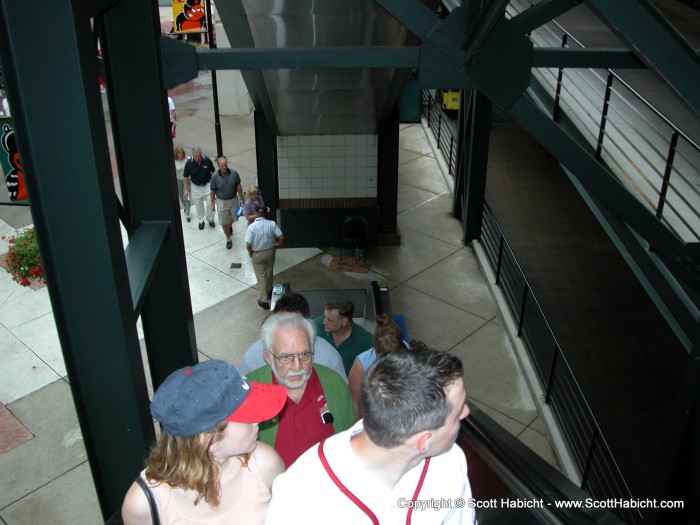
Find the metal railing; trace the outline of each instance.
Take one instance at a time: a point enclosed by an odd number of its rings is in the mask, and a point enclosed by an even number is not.
[[[510,312],[517,321],[518,333],[534,364],[540,381],[546,393],[544,401],[551,405],[566,439],[582,481],[580,486],[597,499],[616,498],[630,499],[632,495],[589,405],[577,382],[566,358],[522,270],[500,228],[487,202],[485,202],[481,236],[480,240],[496,276],[496,283],[502,291]],[[641,514],[635,509],[620,509],[619,514],[626,522],[635,523],[641,521]]]
[[[455,175],[457,167],[457,140],[448,122],[448,117],[446,117],[441,109],[440,104],[436,104],[436,100],[428,90],[421,90],[421,100],[422,112],[435,136],[438,148],[442,153],[447,163],[449,174]]]
[[[596,153],[598,160],[604,162],[631,194],[644,204],[684,242],[697,242],[700,238],[700,146],[667,118],[612,70],[538,68],[533,70],[533,74],[554,101],[551,113],[554,120],[563,112],[574,124]],[[583,44],[556,22],[552,21],[533,31],[530,36],[535,47],[571,47],[584,48]],[[508,6],[506,15],[512,17],[532,6],[529,0],[514,0]]]

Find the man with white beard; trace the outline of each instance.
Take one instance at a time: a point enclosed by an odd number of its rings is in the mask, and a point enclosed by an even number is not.
[[[280,385],[287,388],[287,400],[283,409],[274,419],[259,424],[259,440],[274,447],[288,468],[306,450],[324,439],[349,428],[355,421],[353,403],[347,385],[335,371],[321,365],[313,364],[313,352],[311,342],[315,337],[314,323],[296,313],[280,313],[269,317],[262,325],[261,336],[265,348],[264,357],[267,365],[246,375],[249,380]]]

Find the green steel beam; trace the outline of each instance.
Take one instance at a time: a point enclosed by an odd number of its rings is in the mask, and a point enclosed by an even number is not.
[[[265,198],[266,205],[270,207],[270,216],[275,217],[279,207],[278,194],[277,160],[275,135],[269,127],[269,120],[260,109],[254,109],[254,129],[256,149],[255,149],[257,165],[258,185]]]
[[[422,41],[426,41],[430,39],[435,31],[441,26],[442,20],[432,11],[420,2],[416,0],[375,0],[375,3],[381,6],[417,37]]]
[[[532,67],[559,68],[578,68],[643,69],[647,67],[633,51],[624,49],[589,49],[547,48],[536,47],[533,51],[533,60]]]
[[[474,98],[471,91],[462,91],[460,94],[460,105],[458,113],[457,132],[456,168],[453,174],[454,179],[453,188],[453,200],[451,212],[453,217],[460,219],[465,226],[467,218],[466,202],[467,186],[467,168],[468,144],[471,139],[470,134],[470,116],[472,112],[472,103]],[[464,226],[463,227],[463,234],[465,233]]]
[[[81,16],[86,16],[90,18],[96,17],[116,4],[122,0],[90,0],[84,2],[77,7],[81,10]]]
[[[143,222],[130,237],[129,242],[125,250],[125,258],[130,279],[130,287],[135,315],[139,315],[145,302],[149,288],[155,274],[160,259],[164,251],[165,245],[170,229],[170,223],[163,221],[159,222]]]
[[[529,33],[535,29],[547,23],[570,10],[580,4],[582,0],[544,0],[526,10],[511,18],[511,20],[521,33]]]
[[[462,47],[464,51],[463,62],[464,66],[469,66],[477,54],[481,52],[483,45],[492,33],[496,26],[504,17],[506,7],[511,0],[491,0],[481,9],[475,22],[471,25],[472,29],[469,33],[466,41]]]
[[[197,49],[192,45],[166,37],[161,37],[164,61],[163,68],[167,86],[173,87],[197,77],[198,70],[227,70],[302,69],[377,68],[391,68],[412,69],[421,66],[421,47],[321,48],[237,49],[226,48],[216,49]],[[533,48],[533,67],[606,68],[646,68],[645,64],[630,50],[606,48],[588,49]]]
[[[160,40],[164,81],[166,89],[171,89],[196,78],[199,73],[196,52],[196,47],[187,43],[161,34]]]
[[[198,49],[196,55],[198,70],[219,70],[228,69],[251,70],[278,69],[323,69],[354,68],[401,68],[412,69],[419,65],[420,47],[403,47],[377,46],[371,48],[363,47],[286,48],[264,49],[258,48],[246,49],[238,48]]]
[[[172,156],[172,142],[165,90],[160,65],[159,13],[155,3],[138,0],[123,0],[103,15],[102,41],[108,84],[108,96],[122,201],[129,217],[128,229],[136,244],[129,252],[129,260],[144,263],[130,266],[130,281],[137,291],[144,286],[143,308],[136,311],[141,315],[152,383],[156,388],[174,370],[198,361],[176,181]],[[147,244],[141,236],[155,243],[163,239],[162,248]]]
[[[491,101],[478,91],[473,91],[469,118],[470,134],[469,143],[463,146],[469,150],[465,152],[464,160],[465,168],[465,214],[463,242],[467,244],[480,237],[482,224],[484,196],[485,196],[491,121],[492,105]]]
[[[700,113],[700,55],[649,0],[585,0],[586,4],[630,46],[652,70],[665,80],[668,84],[695,113]]]
[[[256,48],[250,28],[247,22],[247,16],[241,0],[228,0],[221,2],[216,2],[217,12],[226,30],[232,48]],[[271,132],[275,135],[279,135],[279,127],[262,70],[242,70],[241,73],[255,108],[260,109],[267,120]]]
[[[394,105],[384,126],[378,130],[377,189],[378,220],[377,231],[381,233],[394,234],[398,232],[397,217],[398,219],[397,206],[399,150],[399,107]]]
[[[125,491],[141,467],[154,433],[134,315],[115,199],[104,115],[95,70],[95,48],[90,19],[80,11],[80,4],[74,0],[0,0],[0,51],[17,126],[17,137],[37,235],[47,277],[49,295],[76,409],[100,506],[106,518],[120,508]],[[141,81],[131,88],[136,99],[141,95]],[[50,82],[51,96],[47,96],[47,78]],[[149,163],[154,150],[147,150]],[[37,16],[46,22],[38,25]],[[139,49],[132,54],[141,58]]]
[[[562,168],[588,206],[662,315],[685,349],[690,352],[700,313],[698,309],[698,301],[690,296],[684,286],[654,251],[650,251],[645,241],[624,223],[613,210],[602,204],[598,198],[580,182],[570,170]]]
[[[659,221],[656,217],[628,192],[609,170],[595,159],[594,153],[568,135],[527,95],[523,95],[516,103],[507,108],[496,101],[507,114],[546,149],[585,186],[610,209],[615,210],[619,217],[646,240],[650,245],[664,260],[680,249],[683,243]]]

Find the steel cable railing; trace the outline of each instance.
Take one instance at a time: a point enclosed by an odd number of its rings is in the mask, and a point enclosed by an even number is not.
[[[437,142],[437,147],[442,153],[447,163],[449,174],[455,175],[457,167],[457,141],[451,128],[447,123],[447,118],[443,113],[440,106],[429,91],[421,90],[421,101],[422,113],[435,137]]]
[[[480,242],[496,276],[496,282],[503,294],[509,310],[518,324],[518,333],[532,360],[545,392],[545,400],[553,409],[571,452],[581,480],[581,487],[597,499],[619,498],[630,499],[632,494],[614,458],[592,411],[544,314],[528,282],[490,208],[485,201]],[[639,523],[642,515],[636,509],[617,509],[617,514],[628,523]]]
[[[700,146],[675,125],[612,70],[539,68],[532,71],[533,75],[555,103],[551,115],[563,113],[574,123],[596,153],[623,185],[643,203],[681,239],[686,242],[700,241]],[[534,31],[529,35],[535,47],[585,47],[579,41],[553,20]],[[505,11],[509,18],[533,6],[528,0],[513,0]]]

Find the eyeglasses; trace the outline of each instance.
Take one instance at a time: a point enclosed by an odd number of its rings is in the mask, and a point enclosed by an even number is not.
[[[296,357],[300,363],[304,362],[308,362],[313,356],[314,352],[309,350],[301,352],[297,354],[286,354],[275,355],[271,350],[267,350],[269,354],[276,358],[283,364],[291,364]]]

